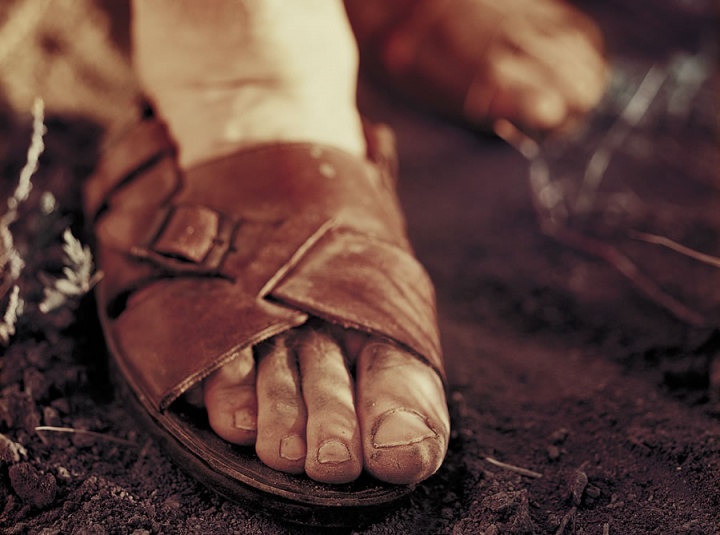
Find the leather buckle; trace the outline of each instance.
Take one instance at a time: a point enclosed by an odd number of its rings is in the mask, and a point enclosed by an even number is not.
[[[132,254],[173,272],[190,273],[218,273],[223,260],[230,249],[234,225],[229,219],[216,210],[202,205],[179,205],[171,208],[148,246],[133,248]]]

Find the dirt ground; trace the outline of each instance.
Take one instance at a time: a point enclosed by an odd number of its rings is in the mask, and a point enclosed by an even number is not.
[[[401,163],[400,191],[414,244],[437,286],[454,430],[447,459],[442,469],[385,518],[339,532],[366,534],[414,533],[463,534],[720,534],[720,269],[647,240],[648,233],[720,257],[720,162],[717,3],[697,0],[583,2],[604,28],[615,75],[607,98],[585,128],[571,138],[543,143],[543,158],[530,164],[507,144],[424,115],[369,81],[363,82],[360,103],[370,117],[390,122],[398,134]],[[188,478],[128,416],[113,394],[91,296],[47,314],[39,310],[45,274],[60,278],[63,264],[62,235],[66,227],[83,237],[78,188],[93,167],[103,134],[128,121],[135,90],[122,50],[126,40],[123,3],[104,2],[104,11],[88,0],[57,2],[38,20],[30,8],[18,15],[20,1],[8,2],[0,11],[0,193],[4,200],[15,187],[30,139],[33,88],[48,103],[46,146],[30,197],[11,230],[26,265],[18,285],[26,307],[11,341],[0,353],[0,532],[9,534],[314,533],[319,529],[292,526],[219,497]],[[36,431],[39,425],[93,432]],[[596,189],[582,176],[601,177]],[[536,187],[544,176],[551,182],[542,192]],[[107,23],[107,10],[114,11],[114,24]],[[0,298],[0,316],[10,297]]]

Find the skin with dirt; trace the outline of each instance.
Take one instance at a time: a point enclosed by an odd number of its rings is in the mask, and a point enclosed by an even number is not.
[[[361,87],[361,108],[372,118],[390,122],[398,134],[401,166],[400,189],[415,249],[435,280],[448,370],[453,431],[449,455],[443,467],[388,516],[344,532],[371,534],[408,533],[489,534],[720,534],[720,268],[639,237],[653,234],[717,258],[720,209],[718,79],[711,44],[717,44],[710,1],[584,4],[605,29],[614,74],[608,96],[586,128],[563,140],[546,140],[531,163],[508,145],[419,114],[368,82]],[[48,93],[45,148],[31,193],[10,229],[25,266],[18,284],[25,306],[13,337],[0,353],[0,533],[315,533],[228,501],[200,486],[171,462],[144,429],[139,428],[114,397],[92,298],[71,299],[51,313],[39,311],[44,285],[63,277],[65,228],[84,239],[79,202],[80,181],[92,171],[109,114],[52,113],[53,106],[69,89],[59,96]],[[4,69],[0,129],[1,215],[25,161],[32,128],[29,106],[22,108],[10,75],[18,64],[1,56],[13,70]],[[90,87],[103,87],[102,68],[69,45],[70,30],[58,23],[35,33],[46,62],[70,61]],[[544,168],[549,184],[539,189],[529,179]],[[8,292],[0,299],[0,311],[7,309]]]

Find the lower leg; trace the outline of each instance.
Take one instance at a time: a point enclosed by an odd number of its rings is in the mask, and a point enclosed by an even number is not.
[[[302,0],[286,2],[278,0],[215,0],[208,2],[193,0],[133,0],[133,62],[143,90],[169,128],[179,147],[181,165],[186,168],[197,162],[233,152],[242,146],[271,141],[312,141],[332,144],[357,155],[364,155],[364,141],[355,103],[357,52],[340,0]]]

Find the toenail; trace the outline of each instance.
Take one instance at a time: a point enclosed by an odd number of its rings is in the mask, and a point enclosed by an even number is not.
[[[415,411],[404,409],[394,409],[383,414],[376,423],[373,435],[373,446],[376,448],[388,448],[398,446],[404,446],[414,444],[429,438],[437,438],[438,434],[429,426],[425,417]]]
[[[246,409],[239,409],[234,414],[234,426],[239,429],[247,431],[256,431],[257,427],[257,417],[255,411],[250,410]]]
[[[347,445],[336,439],[329,439],[321,444],[318,450],[317,459],[320,464],[334,464],[346,462],[351,460],[351,455]]]
[[[294,435],[289,435],[281,439],[279,450],[279,456],[284,459],[294,461],[300,460],[306,456],[306,446],[304,441],[300,436],[292,434]]]

